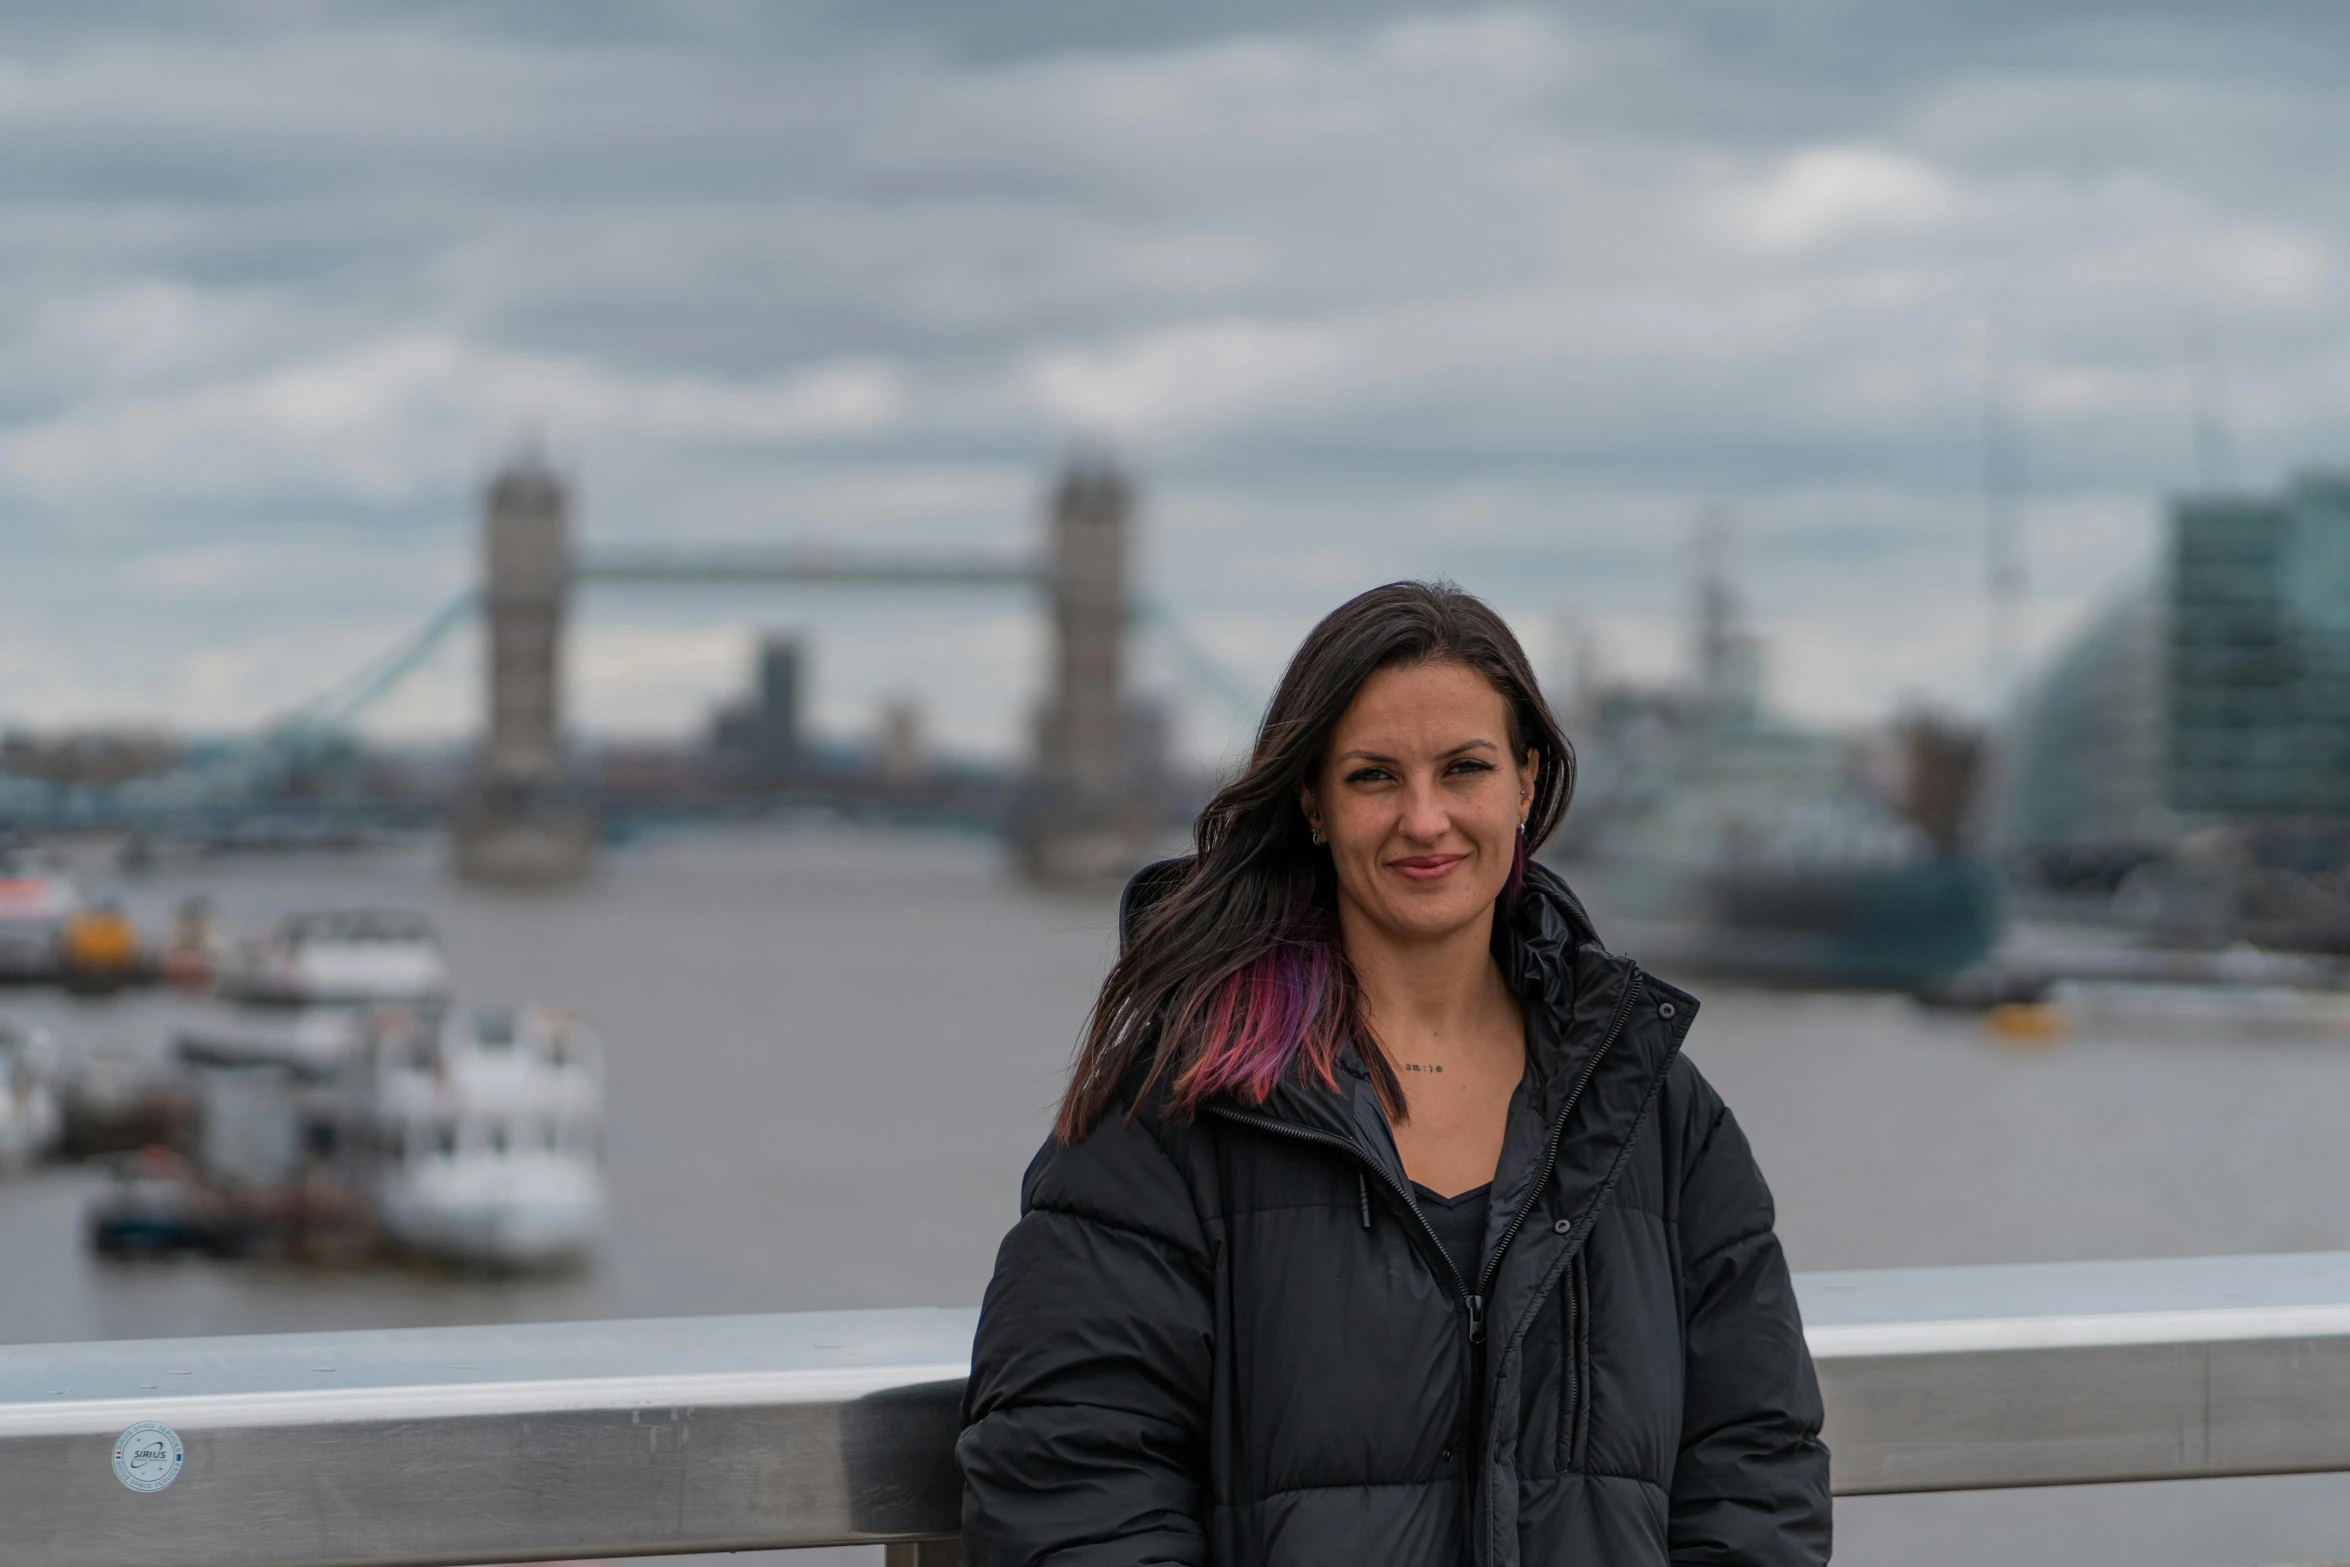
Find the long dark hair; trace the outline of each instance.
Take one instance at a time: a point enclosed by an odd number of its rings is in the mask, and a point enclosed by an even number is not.
[[[1065,1143],[1087,1135],[1141,1067],[1136,1103],[1164,1079],[1178,1120],[1219,1095],[1259,1104],[1293,1067],[1331,1087],[1340,1048],[1351,1039],[1388,1114],[1401,1119],[1404,1100],[1392,1066],[1362,1023],[1360,990],[1337,932],[1335,875],[1329,855],[1312,844],[1299,792],[1316,782],[1331,733],[1364,682],[1382,669],[1455,662],[1481,673],[1504,699],[1513,758],[1537,754],[1534,795],[1504,900],[1515,901],[1526,855],[1548,838],[1566,810],[1573,789],[1573,750],[1544,702],[1525,654],[1506,624],[1482,601],[1442,581],[1392,583],[1359,595],[1323,618],[1296,652],[1271,701],[1246,768],[1197,818],[1194,859],[1140,916],[1091,1013],[1055,1130]]]

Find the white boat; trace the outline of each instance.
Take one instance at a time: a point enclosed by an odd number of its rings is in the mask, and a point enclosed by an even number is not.
[[[0,1175],[26,1169],[54,1148],[62,1134],[63,1120],[58,1084],[63,1052],[54,1036],[41,1028],[0,1016]]]
[[[220,990],[239,999],[281,1004],[431,1004],[447,999],[451,972],[432,922],[419,912],[385,909],[354,909],[289,915],[266,942],[246,953],[220,977]]]
[[[604,1093],[601,1043],[578,1019],[551,1009],[533,1007],[445,1019],[437,1027],[397,1026],[380,1030],[370,1045],[369,1081],[361,1088],[377,1218],[389,1237],[419,1252],[471,1265],[536,1268],[579,1261],[592,1251],[603,1229],[607,1197],[601,1152]]]
[[[61,878],[0,875],[0,980],[52,980],[59,974],[62,933],[67,920],[81,908],[81,898],[72,883]]]
[[[351,1007],[313,1006],[294,1009],[218,1009],[180,1027],[173,1036],[173,1054],[183,1064],[200,1067],[275,1066],[314,1080],[330,1079],[361,1054],[372,1022],[367,1011]]]

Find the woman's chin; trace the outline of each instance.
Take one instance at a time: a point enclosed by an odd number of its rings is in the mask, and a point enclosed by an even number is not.
[[[1380,908],[1369,911],[1391,939],[1415,943],[1442,943],[1483,922],[1493,906],[1493,897],[1481,897],[1473,890],[1449,887],[1420,890],[1399,889],[1382,898]]]

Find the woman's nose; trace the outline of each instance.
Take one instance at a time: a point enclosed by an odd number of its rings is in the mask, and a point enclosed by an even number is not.
[[[1426,785],[1414,785],[1406,800],[1401,829],[1406,836],[1417,841],[1433,840],[1443,835],[1449,826],[1449,816],[1439,791]]]

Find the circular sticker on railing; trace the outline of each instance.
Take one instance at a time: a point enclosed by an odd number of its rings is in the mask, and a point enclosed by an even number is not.
[[[184,1447],[178,1434],[168,1426],[157,1422],[140,1422],[126,1429],[116,1441],[113,1457],[114,1472],[123,1485],[137,1492],[152,1493],[168,1488],[177,1478],[184,1463]]]

